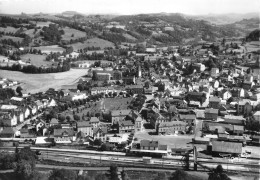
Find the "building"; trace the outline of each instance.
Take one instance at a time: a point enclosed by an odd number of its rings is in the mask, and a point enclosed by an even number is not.
[[[135,76],[130,76],[126,77],[122,77],[123,82],[127,85],[135,84],[136,80],[135,81]]]
[[[215,96],[213,96],[209,98],[209,106],[210,108],[219,109],[220,104],[221,100],[217,97]]]
[[[211,76],[214,77],[218,76],[219,74],[219,68],[212,68],[211,71]]]
[[[140,143],[140,149],[143,150],[158,150],[159,143],[157,142],[159,141],[153,141],[145,140],[141,140]]]
[[[128,121],[119,121],[118,124],[118,131],[120,134],[125,133],[129,133],[134,131],[135,127],[132,121],[130,120],[126,120]]]
[[[132,110],[131,110],[125,109],[127,110],[113,110],[111,113],[111,122],[112,124],[116,124],[120,121],[122,120],[127,116],[131,114]]]
[[[54,129],[54,141],[57,143],[71,143],[73,140],[74,133],[73,129],[69,129],[67,128],[65,129]]]
[[[205,119],[212,120],[217,120],[218,114],[218,109],[207,108],[206,110],[205,108]]]
[[[120,71],[115,71],[113,75],[113,80],[122,80],[122,72]]]
[[[238,114],[248,114],[252,112],[253,108],[251,104],[251,100],[247,99],[243,99],[239,101],[237,106],[237,110]]]
[[[108,133],[107,127],[95,127],[97,128],[93,128],[93,139],[96,140],[94,139],[99,139],[104,142],[106,139],[107,131]]]
[[[135,132],[142,132],[144,127],[143,126],[143,120],[139,115],[135,120]]]
[[[187,129],[186,128],[187,123],[186,122],[178,121],[170,121],[172,122],[167,122],[161,123],[158,125],[157,132],[159,134],[174,134],[179,131],[183,132]]]
[[[99,127],[99,123],[100,123],[99,119],[96,117],[91,117],[89,122],[90,124],[91,125],[95,128]]]
[[[253,116],[255,120],[260,122],[260,111],[256,111]]]
[[[0,137],[3,138],[13,138],[15,134],[15,133],[12,127],[5,127],[5,129],[4,127],[2,131],[0,131]]]
[[[107,81],[112,79],[111,73],[101,72],[97,72],[96,75],[96,80],[101,81]]]
[[[196,118],[196,115],[194,114],[179,114],[179,116],[180,120],[185,122],[189,125],[194,125],[194,122]]]
[[[242,117],[244,116],[237,116],[229,115],[225,115],[224,118],[225,122],[230,124],[237,125],[244,125],[245,123],[245,118]]]
[[[90,123],[89,121],[78,121],[77,124],[77,132],[81,132],[86,136],[84,137],[88,136],[92,137],[93,135],[93,127]]]
[[[125,88],[128,93],[139,94],[143,94],[144,90],[143,86],[141,85],[129,85],[125,87]]]
[[[219,141],[212,141],[212,153],[215,154],[225,154],[240,155],[242,152],[242,143],[231,142]]]

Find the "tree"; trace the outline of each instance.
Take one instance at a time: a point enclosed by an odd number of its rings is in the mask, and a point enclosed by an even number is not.
[[[79,121],[80,119],[80,117],[76,114],[73,116],[74,120]]]
[[[189,180],[189,176],[188,173],[183,170],[177,170],[173,173],[172,174],[169,179],[170,180]]]
[[[53,170],[49,178],[49,180],[75,180],[77,179],[77,175],[75,171],[71,170],[60,169],[57,169]]]
[[[110,168],[110,179],[113,180],[119,180],[118,175],[118,167],[115,165],[111,165]]]
[[[22,92],[23,88],[22,90],[21,86],[18,86],[16,89],[16,91],[21,98],[22,96]]]
[[[22,160],[17,163],[15,170],[15,172],[19,178],[20,179],[22,179],[27,180],[31,178],[34,172],[34,168],[31,166],[30,162],[22,159]]]
[[[228,174],[224,173],[223,167],[220,165],[219,165],[216,167],[217,168],[212,171],[214,172],[209,173],[209,177],[208,180],[232,180],[226,175]]]
[[[130,180],[130,178],[129,178],[127,173],[123,170],[122,169],[121,174],[122,180]]]
[[[97,81],[98,80],[97,73],[98,72],[94,71],[93,72],[92,80],[95,81]]]
[[[83,84],[78,84],[77,87],[78,90],[83,91],[84,89],[84,88]]]
[[[93,144],[97,146],[100,146],[102,143],[101,139],[98,138],[94,140]]]

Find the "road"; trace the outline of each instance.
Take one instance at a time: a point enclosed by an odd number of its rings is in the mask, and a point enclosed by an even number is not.
[[[33,116],[30,118],[26,120],[20,124],[13,128],[14,132],[19,131],[24,125],[29,124],[31,120],[35,119],[43,114],[44,113],[39,113],[41,114],[38,114],[34,116]]]

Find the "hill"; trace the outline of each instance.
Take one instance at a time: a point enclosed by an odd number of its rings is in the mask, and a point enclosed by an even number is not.
[[[253,31],[249,33],[249,34],[246,38],[247,41],[259,41],[260,39],[260,29],[257,29]]]

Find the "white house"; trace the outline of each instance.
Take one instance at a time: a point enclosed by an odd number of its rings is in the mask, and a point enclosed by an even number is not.
[[[255,120],[260,122],[260,111],[259,111],[255,112],[255,114],[253,116]]]

